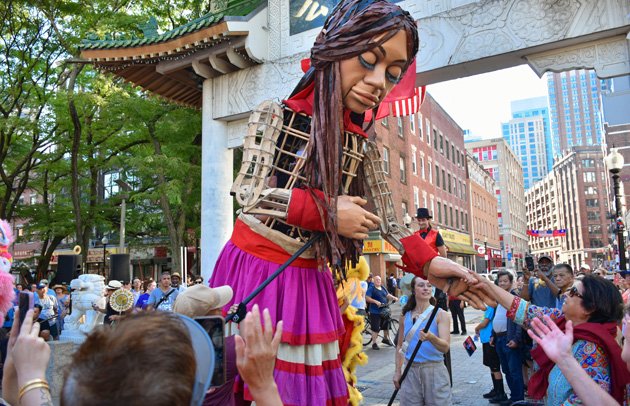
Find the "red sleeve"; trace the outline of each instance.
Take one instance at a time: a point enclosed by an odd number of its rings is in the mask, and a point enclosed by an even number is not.
[[[287,223],[304,229],[316,231],[324,231],[324,227],[315,201],[309,191],[305,189],[296,188],[292,190],[288,208],[287,219]],[[313,190],[316,195],[323,200],[325,195],[319,190]],[[328,215],[327,214],[324,207],[324,216]]]
[[[414,274],[424,279],[428,276],[424,275],[423,269],[425,264],[430,261],[438,255],[416,232],[412,235],[401,239],[400,241],[403,245],[404,251],[402,258],[401,258],[405,266],[406,271]]]

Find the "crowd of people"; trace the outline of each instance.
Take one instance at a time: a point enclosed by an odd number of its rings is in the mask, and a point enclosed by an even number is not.
[[[522,286],[515,286],[513,272],[500,271],[495,282],[479,277],[480,287],[496,302],[496,306],[488,306],[481,321],[475,329],[483,347],[483,364],[490,369],[493,387],[484,397],[497,404],[567,404],[627,404],[630,375],[621,357],[621,342],[627,331],[622,317],[630,289],[630,273],[626,271],[620,273],[614,282],[606,278],[607,271],[594,272],[585,264],[575,271],[566,263],[555,264],[549,256],[541,256],[535,269],[522,269]],[[508,392],[503,383],[503,375],[507,384]]]
[[[618,345],[623,296],[612,283],[581,268],[582,276],[563,264],[554,266],[550,257],[541,257],[535,270],[525,269],[520,283],[511,272],[499,272],[496,284],[447,259],[447,248],[439,232],[431,227],[429,209],[419,208],[416,216],[420,230],[414,233],[392,220],[393,205],[376,145],[369,141],[363,127],[367,115],[374,117],[391,90],[411,77],[409,88],[415,90],[414,61],[419,48],[418,27],[412,15],[386,0],[342,0],[330,13],[313,46],[307,71],[282,106],[269,103],[254,113],[252,139],[246,139],[243,165],[232,190],[242,207],[229,241],[224,245],[207,285],[198,277],[183,283],[179,274],[163,272],[157,280],[107,281],[105,307],[95,302],[92,311],[104,313],[104,324],[90,333],[74,355],[60,394],[62,405],[115,404],[189,405],[246,404],[253,400],[259,405],[355,405],[358,401],[352,369],[362,361],[351,331],[362,331],[359,310],[369,309],[375,349],[385,305],[402,283],[390,274],[384,285],[379,275],[365,285],[356,313],[342,311],[336,287],[349,265],[359,262],[363,240],[375,229],[400,252],[404,270],[415,275],[399,322],[400,330],[396,339],[385,334],[383,344],[396,346],[394,385],[400,392],[402,405],[451,404],[452,396],[448,368],[451,334],[468,334],[462,308],[467,303],[487,310],[477,330],[483,344],[483,363],[490,368],[494,389],[484,396],[501,405],[522,402],[527,397],[557,404],[615,404],[625,403],[630,374],[622,360],[630,360],[629,349]],[[45,373],[51,352],[48,340],[58,340],[69,305],[67,288],[43,281],[28,288],[35,294],[35,306],[19,325],[19,310],[9,309],[4,325],[8,331],[3,369],[3,404],[31,406],[53,404]],[[247,305],[248,312],[237,332],[227,333],[221,349],[193,318],[231,313],[282,264],[286,270]],[[215,348],[225,363],[225,380],[210,388],[209,348]],[[130,289],[134,303],[126,312],[115,311],[109,300],[118,289]],[[261,140],[272,145],[271,152],[253,148]],[[366,194],[375,202],[375,213],[367,210]],[[402,380],[403,365],[409,367],[406,379]],[[509,398],[501,374],[506,376]]]

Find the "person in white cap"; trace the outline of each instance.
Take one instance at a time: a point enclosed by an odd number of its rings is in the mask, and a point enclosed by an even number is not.
[[[591,274],[591,269],[589,265],[585,263],[582,263],[580,266],[578,273],[578,275],[586,275]]]
[[[222,316],[222,307],[228,303],[233,297],[233,289],[229,286],[222,286],[214,288],[199,284],[191,286],[183,292],[179,294],[173,309],[174,313],[182,314],[191,318],[206,316]],[[233,388],[237,373],[235,342],[235,336],[227,336],[224,341],[225,357],[225,383],[218,387],[212,387],[204,400],[204,404],[217,405],[235,405],[235,394]]]

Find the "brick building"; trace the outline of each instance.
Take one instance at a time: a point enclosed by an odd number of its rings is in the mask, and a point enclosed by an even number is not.
[[[495,193],[495,181],[479,162],[469,153],[467,153],[467,164],[469,176],[469,190],[471,221],[471,236],[474,243],[474,247],[477,252],[475,263],[475,270],[481,274],[489,269],[497,268],[502,265],[502,260],[500,247],[499,230],[497,214],[497,207],[498,203]]]
[[[375,140],[382,155],[393,199],[397,208],[397,216],[401,222],[406,215],[412,229],[417,229],[415,215],[418,207],[427,207],[433,215],[433,226],[439,229],[446,243],[450,258],[467,267],[472,267],[475,252],[470,239],[470,221],[466,163],[463,131],[432,97],[428,93],[419,113],[406,117],[395,117],[391,116],[376,122],[371,137]],[[394,263],[401,258],[395,250],[374,232],[364,245],[364,252],[369,260],[372,272],[384,274],[396,271]]]
[[[510,268],[520,269],[523,264],[523,258],[528,249],[528,243],[526,233],[525,199],[524,194],[524,182],[522,168],[519,159],[502,138],[475,140],[466,142],[466,149],[479,161],[495,180],[495,192],[498,202],[498,217],[503,263]]]
[[[551,172],[542,179],[531,187],[525,194],[527,219],[527,228],[530,230],[553,230],[566,228],[564,223],[560,221],[560,207],[562,203],[560,200],[560,189],[557,183],[555,172]],[[562,246],[562,240],[567,237],[537,237],[529,235],[529,242],[530,252],[536,257],[543,255],[550,255],[554,260],[554,262],[558,262],[561,256]]]
[[[558,190],[559,210],[559,223],[566,225],[567,237],[562,239],[562,248],[558,260],[562,262],[566,262],[577,268],[584,261],[592,266],[605,265],[609,258],[610,252],[608,234],[608,229],[610,222],[607,218],[609,210],[609,203],[606,197],[606,190],[608,174],[603,162],[604,153],[601,146],[581,146],[569,148],[568,153],[555,163],[553,172]]]

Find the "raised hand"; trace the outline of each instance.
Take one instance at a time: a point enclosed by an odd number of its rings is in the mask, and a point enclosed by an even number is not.
[[[263,313],[264,323],[264,331],[261,324],[259,306],[255,304],[241,325],[241,336],[236,336],[235,340],[237,359],[237,367],[240,375],[247,384],[252,395],[257,405],[282,405],[273,375],[276,357],[282,334],[282,321],[277,322],[275,334],[274,334],[270,315],[268,309],[264,309]]]
[[[571,321],[567,321],[565,327],[565,332],[562,332],[554,322],[549,317],[545,315],[543,319],[535,318],[531,323],[531,329],[527,331],[529,335],[537,344],[541,346],[551,361],[557,364],[559,360],[565,357],[572,357],[571,349],[573,344],[573,326]]]

